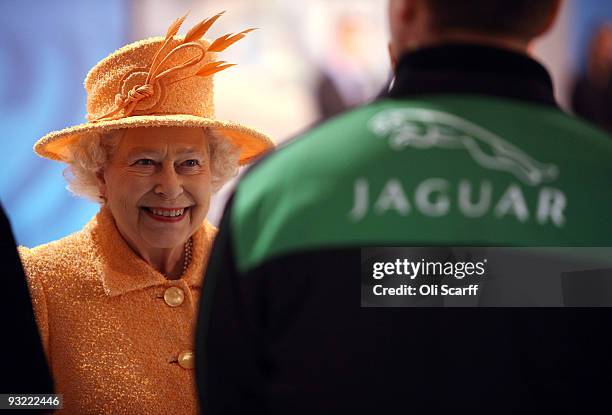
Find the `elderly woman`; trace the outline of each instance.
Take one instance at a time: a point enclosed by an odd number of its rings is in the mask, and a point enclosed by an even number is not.
[[[59,240],[32,249],[20,248],[34,305],[35,314],[58,394],[63,394],[65,413],[160,414],[185,414],[198,412],[193,369],[193,331],[203,274],[216,229],[205,220],[212,195],[243,165],[273,146],[267,136],[238,124],[214,119],[211,74],[229,66],[214,60],[214,52],[219,52],[244,36],[245,32],[208,42],[201,38],[219,15],[195,25],[185,36],[176,36],[184,17],[172,23],[165,37],[152,38],[127,45],[100,61],[86,77],[88,123],[48,134],[35,144],[35,152],[43,157],[66,162],[70,191],[101,203],[100,212],[80,231]]]

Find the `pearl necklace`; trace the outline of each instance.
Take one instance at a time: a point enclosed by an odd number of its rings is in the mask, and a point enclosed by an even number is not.
[[[192,244],[193,246],[192,238],[190,237],[185,244],[184,249],[184,257],[182,270],[181,277],[185,274],[191,262],[192,256]],[[169,277],[169,273],[163,273],[163,275],[167,278]]]
[[[185,244],[184,253],[184,257],[182,275],[184,275],[187,269],[191,262],[192,256],[192,238],[190,237]]]

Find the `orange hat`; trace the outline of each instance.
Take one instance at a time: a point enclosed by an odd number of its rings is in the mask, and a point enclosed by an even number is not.
[[[234,65],[215,60],[215,55],[242,38],[253,28],[234,34],[224,35],[212,42],[201,38],[223,12],[196,24],[184,37],[176,35],[186,16],[176,19],[169,28],[165,37],[155,37],[135,42],[122,47],[99,62],[87,74],[84,83],[87,94],[87,118],[89,122],[49,133],[36,142],[33,149],[39,156],[60,161],[68,161],[68,146],[75,141],[120,128],[172,126],[212,128],[222,136],[228,139],[241,150],[239,161],[242,166],[274,146],[269,137],[255,130],[234,122],[214,119],[213,86],[212,74]]]

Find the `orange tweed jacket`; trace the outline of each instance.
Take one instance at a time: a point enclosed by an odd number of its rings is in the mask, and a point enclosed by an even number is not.
[[[178,280],[167,280],[133,252],[120,235],[109,210],[104,208],[80,231],[59,240],[31,249],[19,247],[32,296],[36,318],[55,382],[56,393],[64,394],[64,413],[79,414],[101,413],[116,414],[192,414],[198,411],[194,373],[183,357],[194,348],[193,333],[204,270],[216,229],[206,221],[193,236],[193,258],[184,276]],[[172,296],[165,295],[169,287],[179,287],[171,290]]]

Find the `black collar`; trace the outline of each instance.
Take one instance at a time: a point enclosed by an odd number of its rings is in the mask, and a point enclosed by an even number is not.
[[[398,63],[394,85],[384,97],[403,98],[419,95],[444,94],[479,94],[526,101],[546,105],[557,106],[554,94],[552,81],[546,69],[540,64],[526,55],[508,50],[486,46],[467,44],[450,44],[422,49],[404,55]]]

